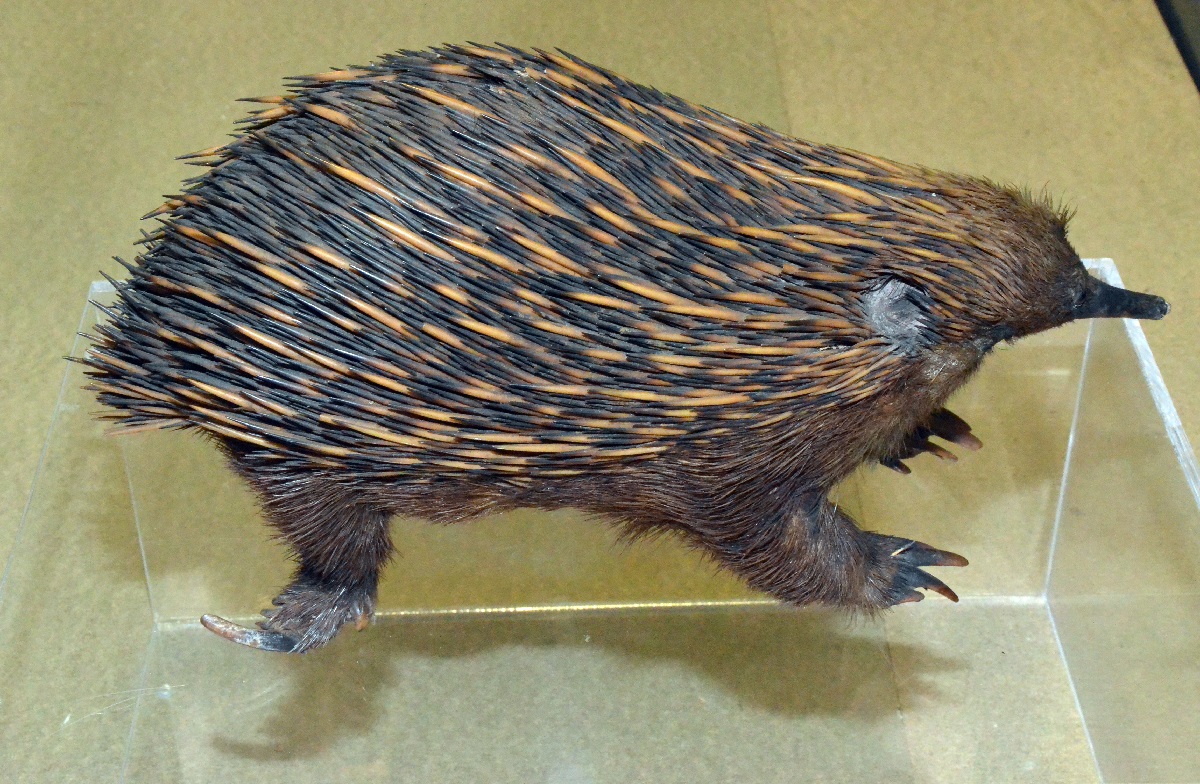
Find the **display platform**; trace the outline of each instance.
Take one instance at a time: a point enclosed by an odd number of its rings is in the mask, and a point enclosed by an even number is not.
[[[400,519],[394,525],[399,555],[382,584],[377,624],[303,657],[268,654],[231,645],[198,626],[203,612],[251,623],[286,579],[291,565],[260,521],[249,494],[204,440],[176,432],[106,437],[78,365],[69,365],[17,544],[0,580],[0,752],[6,781],[203,782],[246,778],[261,782],[805,782],[1200,781],[1200,669],[1200,474],[1138,323],[1077,323],[999,350],[950,406],[973,425],[986,447],[952,464],[921,456],[907,477],[880,468],[864,471],[839,492],[865,527],[911,537],[969,557],[970,567],[937,571],[963,598],[957,606],[936,596],[871,619],[851,620],[828,611],[787,609],[754,594],[672,539],[620,544],[610,528],[576,514],[520,512],[449,528]],[[1096,275],[1119,283],[1113,263],[1095,262]],[[100,312],[89,304],[80,331],[89,332]],[[102,302],[112,291],[97,284],[88,299]]]

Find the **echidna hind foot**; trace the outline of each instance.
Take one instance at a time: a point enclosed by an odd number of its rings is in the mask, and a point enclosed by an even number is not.
[[[222,637],[236,643],[272,652],[303,653],[326,644],[348,623],[353,622],[358,630],[365,628],[373,618],[375,599],[374,590],[340,587],[331,590],[325,586],[308,584],[302,578],[294,582],[271,602],[276,608],[262,612],[266,619],[258,624],[259,629],[247,629],[213,615],[206,615],[200,620],[205,627]]]
[[[947,409],[942,408],[933,412],[927,421],[916,428],[906,437],[897,450],[879,461],[883,465],[903,474],[911,474],[911,469],[902,461],[926,452],[944,460],[957,461],[956,455],[928,439],[936,437],[965,449],[973,451],[982,448],[982,443],[971,431],[970,425],[963,419]]]
[[[232,465],[258,494],[266,519],[294,555],[299,565],[291,583],[273,600],[274,609],[266,610],[257,630],[244,628],[212,615],[201,619],[206,628],[233,642],[270,651],[302,653],[325,645],[347,624],[352,623],[361,630],[369,624],[373,616],[380,572],[394,552],[389,526],[392,510],[363,500],[362,495],[336,479],[319,472],[289,472],[258,465],[235,443],[220,443]]]

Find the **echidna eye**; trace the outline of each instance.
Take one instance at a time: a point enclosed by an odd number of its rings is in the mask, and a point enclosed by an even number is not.
[[[1017,336],[1016,330],[1012,326],[1005,324],[994,326],[988,333],[994,342],[998,343],[1004,341],[1014,341]]]

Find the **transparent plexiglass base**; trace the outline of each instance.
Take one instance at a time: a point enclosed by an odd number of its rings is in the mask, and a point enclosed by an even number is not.
[[[398,520],[394,534],[401,553],[382,586],[378,624],[304,657],[270,655],[228,644],[198,627],[202,612],[251,621],[286,580],[291,565],[260,523],[251,497],[204,441],[179,433],[106,438],[77,365],[69,367],[37,480],[0,587],[0,754],[10,781],[202,782],[249,776],[258,781],[721,782],[1200,781],[1200,669],[1200,529],[1196,467],[1138,324],[1075,324],[998,351],[952,405],[987,443],[955,465],[919,457],[909,477],[872,469],[840,489],[840,500],[869,528],[913,537],[970,557],[971,567],[940,572],[964,599],[956,606],[935,598],[870,620],[782,608],[750,592],[672,539],[616,545],[612,530],[574,514],[517,513],[451,528]],[[1099,262],[1096,274],[1117,281],[1112,262]],[[81,329],[94,325],[98,311],[89,305]]]

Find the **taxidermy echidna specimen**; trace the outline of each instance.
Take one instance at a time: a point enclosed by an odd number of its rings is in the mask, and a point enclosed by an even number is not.
[[[632,533],[675,531],[759,589],[794,605],[822,603],[869,610],[923,598],[918,588],[956,595],[921,567],[967,564],[964,558],[911,540],[864,531],[826,499],[832,486],[872,460],[907,472],[902,461],[923,451],[948,456],[930,437],[978,448],[968,425],[942,406],[996,344],[1090,316],[1161,318],[1169,306],[1159,297],[1116,289],[1089,276],[1066,238],[1063,212],[1011,188],[794,139],[636,84],[568,55],[496,47],[458,46],[384,57],[373,65],[298,79],[288,95],[269,98],[233,143],[196,154],[209,169],[154,213],[164,222],[118,288],[119,302],[87,356],[92,387],[128,429],[193,428],[211,436],[260,497],[266,517],[299,558],[298,571],[257,631],[206,615],[204,625],[230,640],[274,651],[305,651],[326,643],[345,623],[370,621],[380,569],[394,552],[387,523],[398,512],[448,523],[516,507],[577,508],[604,515]]]

